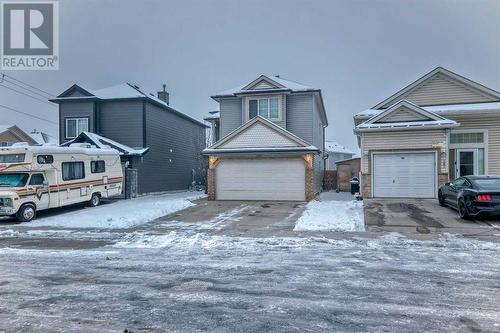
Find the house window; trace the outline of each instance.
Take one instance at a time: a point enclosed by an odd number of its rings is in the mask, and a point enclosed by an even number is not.
[[[85,131],[88,131],[88,125],[89,119],[87,118],[67,118],[66,121],[66,130],[65,134],[67,139],[76,138],[81,132]]]
[[[101,160],[97,161],[91,161],[91,173],[104,173],[105,171],[105,161]]]
[[[64,181],[81,179],[85,178],[84,162],[63,162],[62,165],[62,176]]]
[[[483,143],[484,141],[484,133],[482,132],[466,132],[464,133],[450,133],[450,144],[455,144],[474,143]]]
[[[249,120],[255,117],[258,115],[262,117],[267,119],[276,120],[280,118],[279,105],[279,98],[275,97],[270,98],[249,99]]]

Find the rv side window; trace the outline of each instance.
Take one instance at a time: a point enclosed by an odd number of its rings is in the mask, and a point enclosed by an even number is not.
[[[29,185],[40,186],[38,185],[43,185],[45,179],[44,178],[43,174],[33,174],[31,177],[29,184]]]
[[[37,159],[38,164],[52,164],[54,161],[53,155],[39,155],[38,154]]]
[[[84,162],[63,162],[62,165],[62,174],[63,180],[67,181],[68,180],[74,180],[86,178],[85,177]]]
[[[91,161],[91,172],[94,173],[104,173],[105,171],[105,161],[101,160],[97,161]]]
[[[24,162],[25,158],[25,154],[2,154],[4,155],[0,155],[0,163],[11,163]]]

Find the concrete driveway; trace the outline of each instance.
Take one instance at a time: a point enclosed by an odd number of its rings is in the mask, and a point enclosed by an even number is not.
[[[195,201],[197,205],[181,211],[176,214],[170,215],[153,222],[155,225],[159,222],[167,222],[162,225],[168,227],[173,222],[183,222],[189,224],[197,224],[201,228],[207,228],[209,225],[210,230],[204,231],[214,234],[229,236],[262,237],[277,236],[287,236],[294,235],[293,229],[296,221],[300,216],[305,207],[306,203],[302,202],[230,201],[208,201],[205,199]]]
[[[437,200],[431,199],[365,199],[364,203],[365,207],[365,223],[367,231],[378,232],[425,233],[444,233],[459,234],[465,236],[475,237],[496,238],[500,237],[500,223],[496,220],[489,219],[485,220],[465,221],[459,218],[458,213],[451,208],[439,206]]]

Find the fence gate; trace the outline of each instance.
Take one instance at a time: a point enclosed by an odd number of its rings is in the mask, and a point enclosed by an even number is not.
[[[127,199],[136,198],[138,194],[137,173],[137,169],[126,168],[125,171],[125,198]]]

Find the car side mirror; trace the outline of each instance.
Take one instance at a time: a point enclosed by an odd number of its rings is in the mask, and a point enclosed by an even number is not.
[[[453,184],[449,182],[447,182],[443,185],[447,186],[451,186]]]
[[[48,181],[44,180],[42,184],[44,189],[48,189],[49,184]]]

